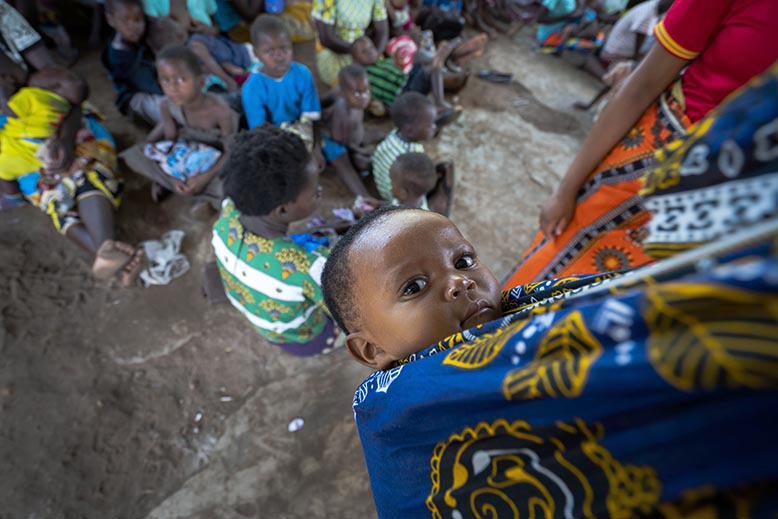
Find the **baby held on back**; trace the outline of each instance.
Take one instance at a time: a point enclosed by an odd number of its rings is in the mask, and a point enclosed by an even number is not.
[[[480,262],[473,247],[447,217],[428,211],[391,206],[380,209],[359,220],[341,239],[332,250],[322,273],[322,288],[325,302],[335,320],[347,335],[346,346],[357,361],[373,369],[385,370],[395,361],[400,360],[450,335],[496,319],[502,316],[500,286],[492,272]]]

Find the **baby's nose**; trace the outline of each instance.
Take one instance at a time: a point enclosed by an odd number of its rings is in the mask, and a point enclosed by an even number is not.
[[[466,295],[471,290],[475,288],[475,282],[469,278],[459,275],[453,275],[450,280],[446,292],[446,296],[448,300],[455,300]]]

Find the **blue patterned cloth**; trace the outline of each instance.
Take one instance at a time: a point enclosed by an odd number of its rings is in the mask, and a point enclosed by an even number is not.
[[[157,163],[165,173],[184,182],[188,179],[207,172],[217,162],[221,155],[221,151],[206,144],[182,141],[161,141],[154,143],[148,143],[144,148],[144,156]]]
[[[626,273],[560,279],[521,286],[503,293],[504,318],[452,336],[368,377],[355,393],[353,406],[380,518],[675,518],[778,517],[778,300],[778,202],[774,181],[778,156],[778,65],[761,76],[689,131],[689,137],[668,146],[646,182],[645,193],[654,213],[650,239],[664,250],[692,248],[654,265]],[[698,212],[678,215],[685,201]]]
[[[778,422],[773,419],[778,403],[778,264],[773,243],[736,254],[743,259],[697,274],[642,277],[634,274],[610,280],[598,276],[551,281],[506,292],[503,301],[517,310],[502,319],[444,340],[387,370],[374,373],[356,390],[353,406],[380,518],[564,517],[688,517],[682,513],[710,507],[709,512],[749,505],[753,517],[767,517],[778,510],[774,485],[770,494],[764,486],[778,477]]]

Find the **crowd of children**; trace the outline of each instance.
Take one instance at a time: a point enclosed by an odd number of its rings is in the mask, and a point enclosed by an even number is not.
[[[354,405],[380,515],[416,518],[448,507],[453,518],[481,498],[483,484],[514,512],[529,498],[519,487],[532,469],[549,486],[565,484],[566,515],[617,516],[654,515],[676,502],[710,511],[719,501],[695,501],[682,491],[775,480],[775,465],[761,462],[758,442],[776,432],[760,433],[753,419],[774,406],[775,377],[763,365],[775,365],[775,243],[754,251],[755,244],[775,237],[777,104],[778,10],[774,0],[704,0],[610,0],[424,0],[423,7],[404,0],[321,0],[279,8],[266,2],[187,0],[106,0],[95,7],[94,38],[105,22],[113,31],[100,56],[114,86],[118,111],[151,127],[146,140],[120,152],[85,101],[90,91],[84,79],[60,66],[78,58],[50,2],[41,2],[49,21],[45,32],[60,48],[49,52],[29,21],[0,0],[0,102],[0,209],[10,209],[28,200],[48,214],[58,231],[93,255],[93,276],[133,287],[144,260],[143,249],[114,239],[114,215],[123,187],[117,159],[151,181],[150,196],[157,203],[172,193],[192,198],[192,215],[214,223],[211,239],[222,294],[268,342],[297,357],[317,355],[344,344],[355,359],[376,371],[356,393]],[[462,111],[444,96],[468,81],[467,61],[482,54],[490,33],[508,32],[537,21],[537,50],[566,58],[604,79],[612,97],[560,184],[541,207],[540,232],[503,290],[449,218],[455,183],[453,162],[428,157],[424,147]],[[617,430],[652,414],[686,420],[714,420],[683,391],[702,402],[737,388],[738,405],[723,411],[748,428],[704,437],[720,453],[740,432],[756,441],[737,442],[738,463],[754,474],[734,471],[727,457],[707,471],[695,468],[700,456],[676,446],[695,443],[666,419],[660,433],[672,439],[638,461],[663,467],[662,450],[675,445],[673,468],[663,474],[675,487],[666,496],[632,487],[663,488],[653,467],[638,479],[602,448],[602,420]],[[346,234],[290,234],[290,225],[315,215],[321,199],[319,176],[329,164],[354,197],[356,222]],[[654,260],[652,250],[673,254],[771,220],[762,234],[717,251],[716,262],[749,261],[750,266],[710,271],[711,255],[692,255],[653,275],[637,273],[605,299],[597,285]],[[319,94],[312,70],[294,59],[293,40],[314,32],[318,33],[317,73],[333,89]],[[604,388],[583,411],[564,406],[566,399],[583,395],[585,385]],[[470,441],[481,445],[468,466],[446,451]],[[393,129],[387,135],[365,125],[366,114],[390,116]],[[514,403],[539,401],[534,431]],[[631,387],[618,409],[603,411],[615,386]],[[672,362],[665,343],[689,353],[683,367]],[[569,451],[576,463],[601,463],[582,472],[564,460]],[[636,453],[621,440],[611,447],[628,458]],[[484,79],[509,82],[510,76],[485,70]],[[642,187],[655,219],[653,226],[637,190]],[[467,22],[485,32],[463,39]],[[608,475],[590,486],[585,479],[599,470]],[[677,406],[656,405],[656,391]],[[679,290],[674,278],[690,284],[690,291]],[[435,362],[418,362],[450,349]],[[712,369],[694,360],[711,357]],[[454,424],[436,429],[440,417]],[[561,301],[581,291],[584,298]]]
[[[648,0],[618,19],[628,3],[564,0],[533,2],[475,2],[378,0],[358,6],[345,0],[315,1],[308,21],[327,51],[317,55],[317,72],[336,72],[332,90],[319,93],[311,69],[294,60],[293,40],[301,35],[283,14],[271,14],[249,2],[109,0],[97,5],[93,34],[101,30],[103,20],[112,31],[100,58],[114,85],[118,111],[152,127],[147,138],[118,154],[131,171],[150,179],[152,201],[159,202],[171,193],[191,197],[193,216],[206,220],[222,212],[213,246],[231,250],[229,260],[216,256],[228,297],[270,341],[278,345],[313,343],[309,353],[321,352],[319,337],[326,321],[316,277],[317,258],[327,257],[319,242],[298,240],[302,245],[274,245],[292,221],[310,217],[316,207],[297,199],[318,192],[307,171],[313,167],[319,175],[329,164],[355,198],[355,214],[384,205],[405,205],[449,215],[453,201],[454,163],[427,157],[425,147],[462,109],[446,99],[446,92],[462,88],[469,74],[465,62],[480,55],[494,30],[513,32],[520,25],[537,21],[537,49],[565,56],[571,52],[583,55],[586,68],[603,71],[609,63],[631,70],[651,46],[651,28],[671,6],[672,0]],[[14,139],[30,137],[14,135],[15,120],[47,116],[63,121],[54,133],[36,135],[54,140],[2,175],[6,185],[35,186],[22,191],[51,215],[60,231],[95,254],[95,273],[103,277],[118,276],[124,285],[132,285],[142,257],[132,246],[112,240],[113,211],[118,203],[121,184],[113,148],[107,159],[82,145],[86,128],[76,140],[85,92],[73,92],[67,80],[43,82],[35,78],[60,77],[36,60],[43,70],[4,103],[8,117],[0,161],[14,160]],[[276,156],[265,140],[287,150],[299,149],[299,179],[263,170],[291,166]],[[251,282],[239,275],[267,254],[287,258],[279,269],[256,273]],[[366,113],[378,116],[388,113],[394,128],[387,134],[365,126]],[[58,167],[63,141],[74,144],[74,167]],[[262,205],[239,196],[258,178]],[[467,21],[485,32],[463,37]],[[100,193],[99,211],[92,210],[89,193]],[[3,203],[8,206],[19,191],[7,188]],[[504,82],[500,74],[490,73],[481,77]],[[295,284],[290,272],[309,275]],[[255,180],[247,181],[250,165],[257,169]],[[612,37],[605,37],[615,21]],[[22,108],[21,100],[35,100]],[[300,12],[291,1],[290,12]],[[34,172],[34,181],[22,179]]]

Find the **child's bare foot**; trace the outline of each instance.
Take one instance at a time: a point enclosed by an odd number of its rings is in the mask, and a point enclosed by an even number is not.
[[[134,252],[130,261],[121,268],[116,274],[116,278],[120,286],[124,288],[135,286],[140,273],[143,267],[143,261],[145,258],[145,252],[142,247],[138,247]]]
[[[106,240],[99,247],[96,254],[92,269],[93,276],[97,279],[102,280],[107,280],[114,276],[120,270],[131,261],[134,250],[132,247],[126,244],[112,240]]]
[[[155,204],[160,202],[169,197],[172,192],[160,184],[156,182],[152,182],[151,187],[151,199]]]

